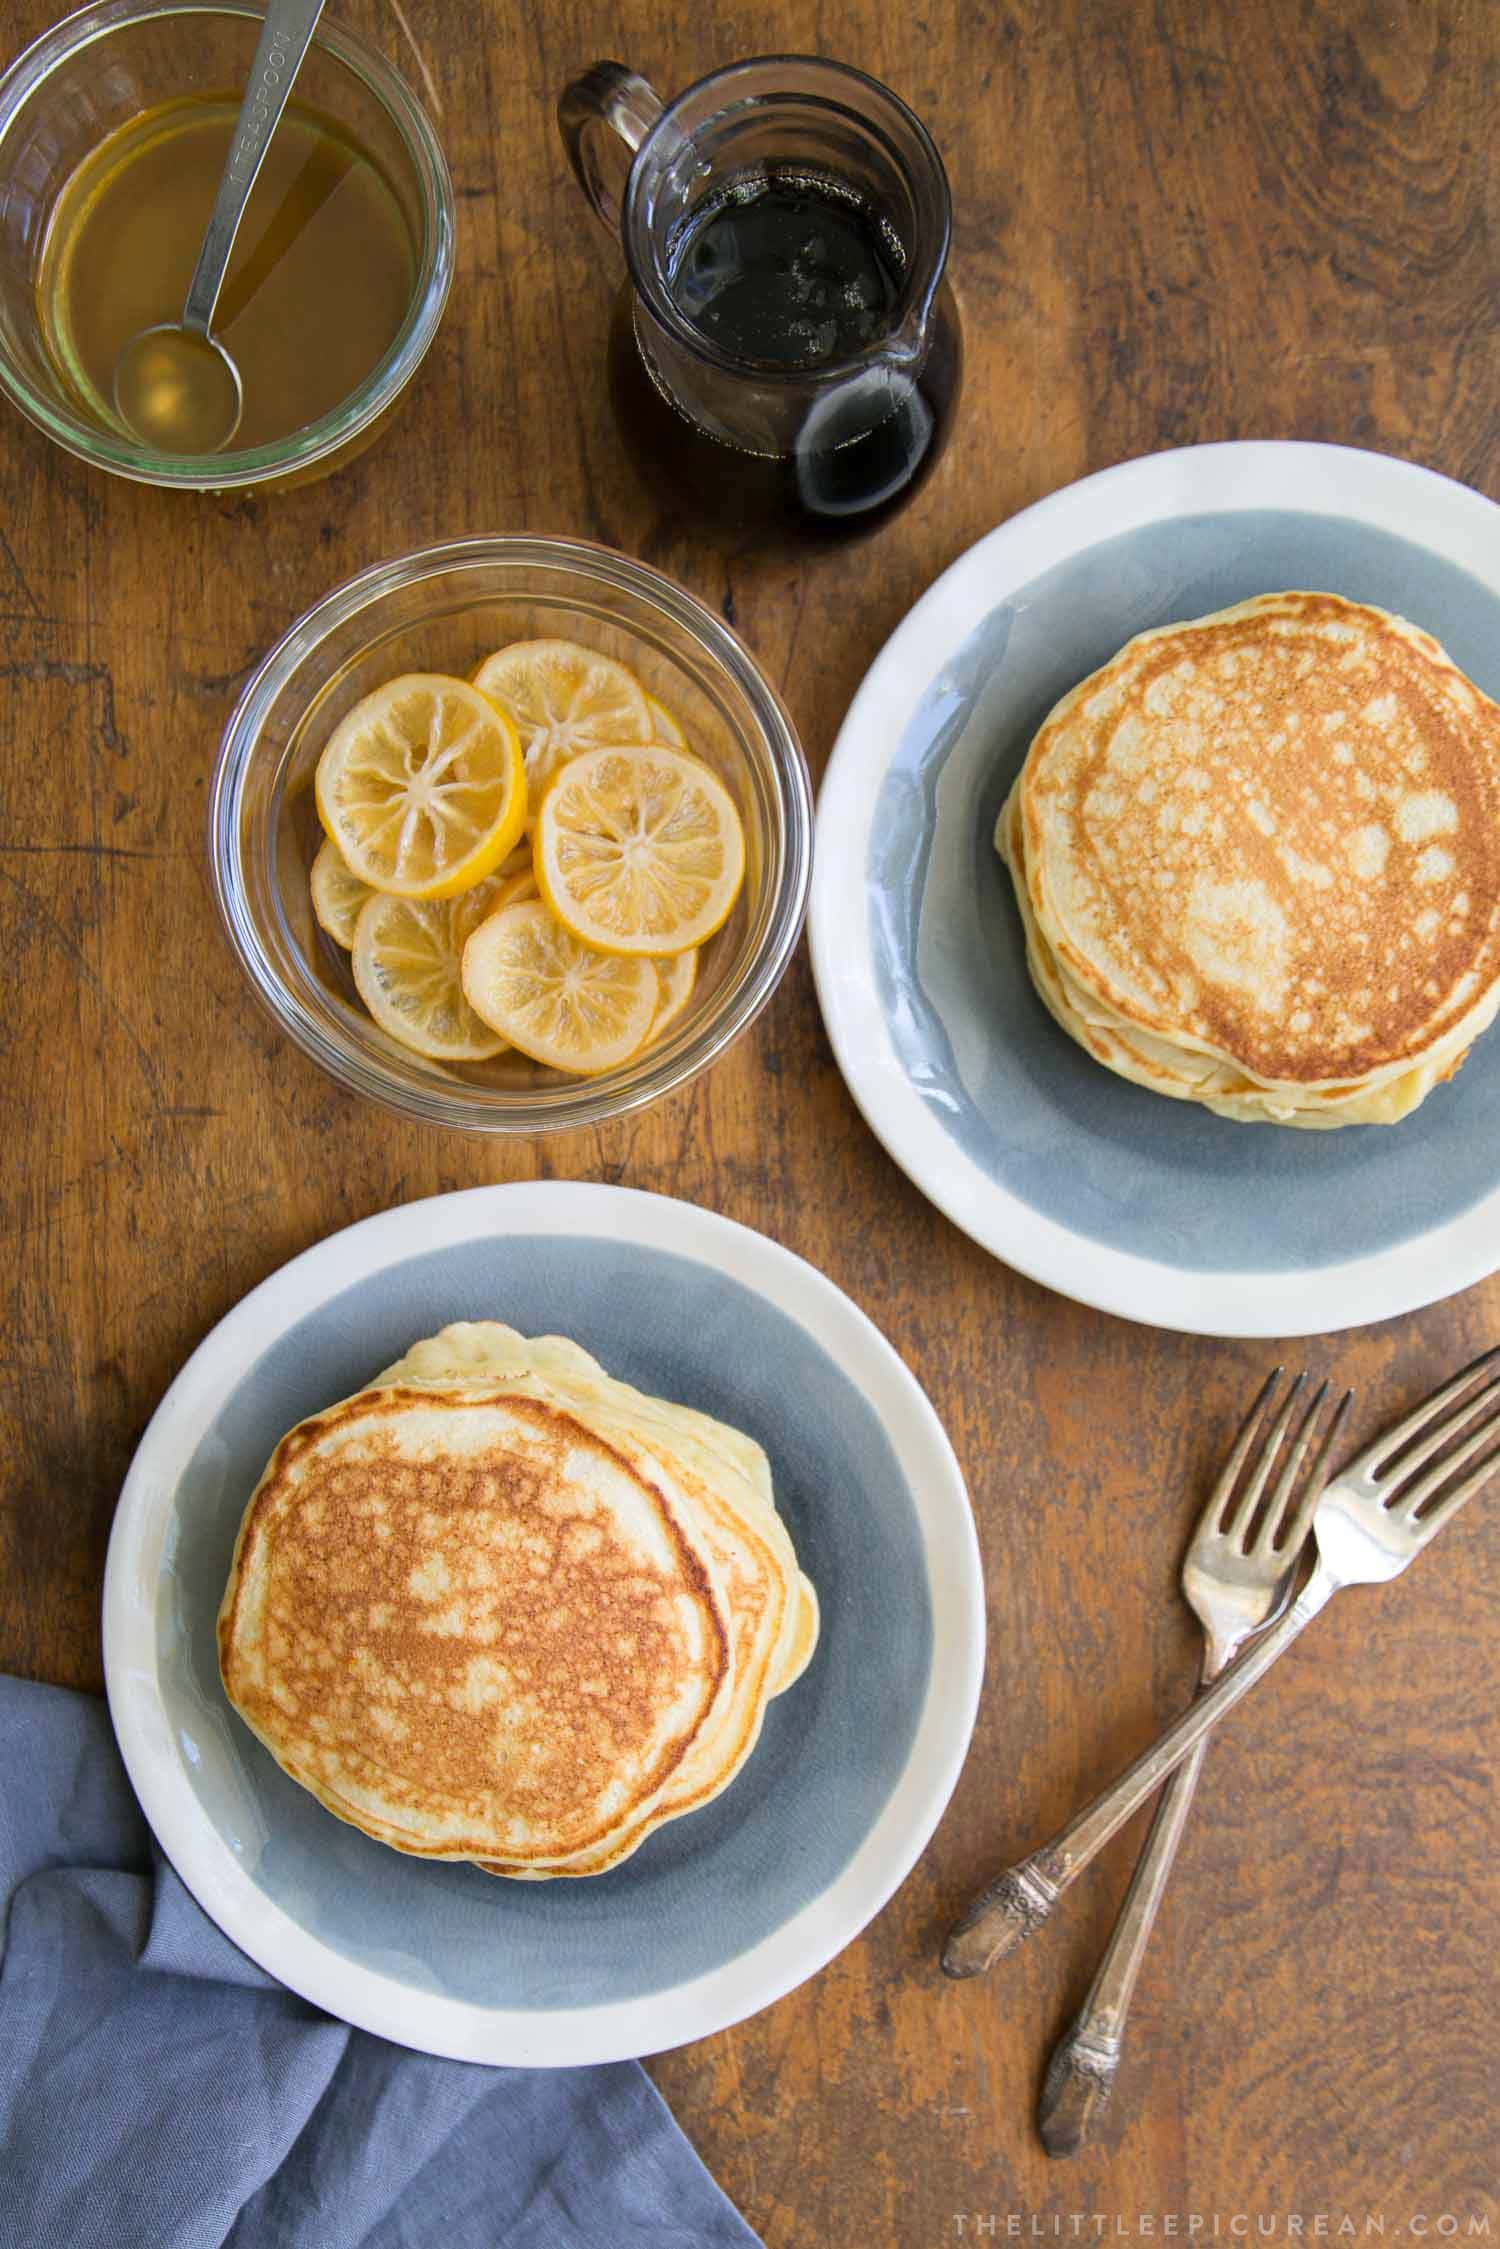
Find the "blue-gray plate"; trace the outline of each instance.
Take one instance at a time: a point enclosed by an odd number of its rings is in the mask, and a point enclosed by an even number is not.
[[[983,538],[936,583],[889,640],[850,707],[820,796],[810,931],[820,1002],[843,1074],[872,1127],[929,1198],[993,1253],[1067,1295],[1141,1321],[1203,1333],[1302,1335],[1384,1318],[1455,1292],[1500,1266],[1500,1032],[1479,1040],[1460,1074],[1400,1125],[1315,1132],[1236,1124],[1114,1078],[1057,1028],[1032,989],[1009,876],[992,848],[994,820],[1037,727],[1053,704],[1138,632],[1284,588],[1328,590],[1401,613],[1432,633],[1485,692],[1500,698],[1500,509],[1474,492],[1412,465],[1348,449],[1285,442],[1192,448],[1121,465],[1055,494]]]
[[[962,1476],[931,1406],[896,1354],[852,1303],[814,1269],[763,1237],[690,1205],[610,1187],[545,1183],[480,1189],[390,1211],[327,1240],[272,1276],[225,1319],[188,1362],[152,1420],[128,1476],[111,1539],[105,1594],[105,1663],[112,1714],[133,1783],[167,1854],[203,1906],[248,1954],[310,2000],[356,2024],[426,2050],[494,2064],[579,2064],[661,2049],[724,2028],[802,1981],[854,1937],[910,1869],[941,1814],[967,1748],[983,1664],[983,1600],[976,1543]],[[822,1639],[808,1672],[769,1709],[761,1741],[733,1785],[701,1812],[668,1824],[621,1867],[591,1880],[518,1883],[394,1853],[336,1820],[284,1774],[227,1705],[217,1671],[215,1621],[243,1508],[279,1435],[451,1320],[488,1317],[577,1340],[624,1380],[739,1425],[767,1447],[779,1506],[822,1603]]]

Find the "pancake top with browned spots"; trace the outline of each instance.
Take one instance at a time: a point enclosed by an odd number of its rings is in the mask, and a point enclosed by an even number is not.
[[[220,1621],[221,1664],[229,1698],[285,1767],[337,1814],[397,1847],[438,1856],[492,1856],[523,1865],[589,1848],[662,1792],[730,1685],[726,1622],[701,1559],[656,1488],[615,1449],[569,1414],[533,1398],[395,1388],[367,1391],[300,1425],[278,1446],[245,1517]]]
[[[1020,786],[1026,866],[1036,918],[1063,967],[1129,1025],[1228,1059],[1260,1082],[1311,1085],[1397,1070],[1462,1024],[1500,980],[1500,712],[1423,631],[1385,612],[1326,593],[1282,593],[1140,636],[1054,708],[1034,740]]]

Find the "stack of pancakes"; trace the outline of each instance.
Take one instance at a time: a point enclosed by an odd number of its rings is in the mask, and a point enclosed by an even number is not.
[[[1500,709],[1467,679],[1432,638],[1400,618],[1328,593],[1284,592],[1139,636],[1059,703],[1041,726],[999,820],[994,842],[1014,875],[1032,977],[1047,1008],[1080,1045],[1120,1076],[1234,1119],[1313,1127],[1398,1121],[1454,1071],[1500,1007]]]
[[[229,1699],[286,1770],[334,1814],[394,1848],[520,1878],[594,1875],[621,1862],[660,1824],[703,1806],[729,1784],[756,1743],[768,1701],[798,1678],[817,1644],[818,1605],[775,1507],[766,1454],[742,1432],[614,1381],[585,1351],[560,1338],[529,1339],[497,1323],[460,1323],[417,1345],[367,1389],[294,1428],[279,1444],[245,1512],[219,1620],[220,1665]]]

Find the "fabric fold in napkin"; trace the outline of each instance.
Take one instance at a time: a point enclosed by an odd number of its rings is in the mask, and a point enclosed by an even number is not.
[[[754,2249],[756,2238],[719,2191],[637,2063],[558,2071],[495,2069],[429,2058],[334,2021],[274,1982],[218,1932],[161,1857],[127,1781],[102,1701],[3,1677],[0,1684],[0,2249],[460,2249]]]

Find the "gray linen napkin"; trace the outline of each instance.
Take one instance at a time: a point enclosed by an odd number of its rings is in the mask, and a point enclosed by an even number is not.
[[[0,1676],[0,2249],[418,2249],[754,2249],[755,2237],[715,2186],[637,2063],[560,2071],[490,2069],[420,2056],[331,2019],[272,1981],[216,1930],[162,1859],[129,1787],[102,1701]]]

